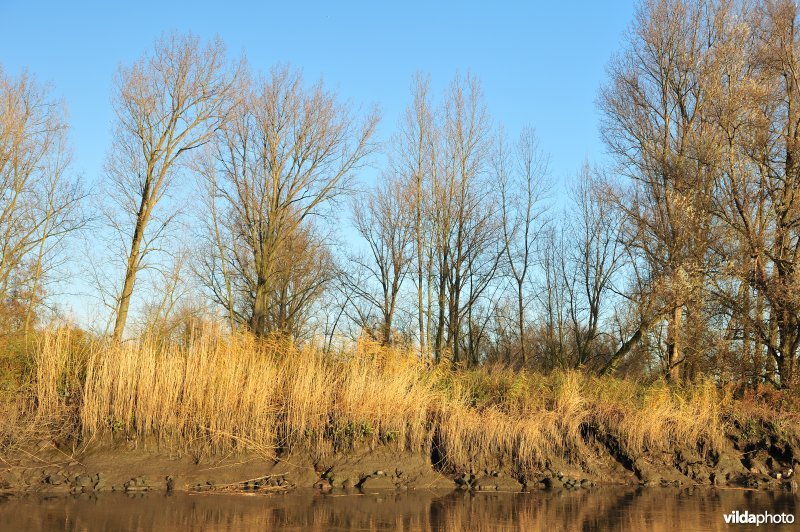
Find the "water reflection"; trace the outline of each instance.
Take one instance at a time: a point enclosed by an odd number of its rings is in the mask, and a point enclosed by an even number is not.
[[[442,531],[549,530],[748,530],[746,526],[725,524],[723,514],[736,510],[744,511],[797,514],[798,500],[793,494],[732,490],[650,489],[630,490],[601,488],[589,491],[510,494],[468,494],[461,492],[437,494],[427,492],[323,495],[311,492],[298,492],[282,495],[234,495],[150,494],[133,497],[114,493],[76,497],[15,497],[0,501],[0,530],[62,530],[66,531],[125,530],[136,531],[209,530],[433,530]]]

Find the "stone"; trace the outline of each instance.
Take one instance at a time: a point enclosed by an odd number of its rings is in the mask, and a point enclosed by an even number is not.
[[[91,486],[93,483],[93,478],[87,475],[79,475],[75,480],[75,485],[81,488]]]
[[[331,490],[331,487],[330,483],[325,480],[321,480],[316,483],[315,483],[313,487],[320,490],[324,492]]]
[[[764,463],[757,459],[752,456],[747,462],[749,467],[749,471],[754,474],[763,475],[767,474],[769,470],[764,464]]]
[[[73,488],[68,484],[61,484],[55,485],[47,488],[47,492],[51,494],[64,494],[69,493]]]
[[[703,461],[702,457],[695,451],[691,449],[682,449],[678,454],[679,462],[683,462],[687,465],[693,465],[702,463]]]
[[[498,491],[507,492],[520,492],[523,486],[516,479],[508,477],[502,476],[493,477]]]
[[[470,487],[472,483],[473,479],[471,474],[466,473],[462,473],[461,475],[455,478],[455,483],[460,486],[465,486]]]
[[[394,490],[396,487],[394,483],[387,476],[376,476],[372,477],[369,477],[363,480],[359,486],[362,491],[369,490]]]
[[[568,489],[572,489],[576,487],[579,483],[577,479],[570,477],[563,477],[561,481],[564,487]]]
[[[353,487],[355,483],[350,478],[342,476],[337,476],[336,478],[331,480],[331,486],[335,488],[340,488]]]
[[[496,478],[488,476],[489,477],[483,477],[475,481],[473,485],[473,489],[477,491],[495,491],[498,489],[497,485]]]

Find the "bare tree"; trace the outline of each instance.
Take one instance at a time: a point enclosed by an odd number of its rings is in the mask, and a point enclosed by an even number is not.
[[[0,209],[0,301],[5,308],[20,307],[14,318],[20,322],[14,325],[27,331],[33,324],[37,308],[44,298],[44,288],[54,268],[64,259],[60,258],[61,244],[66,236],[83,225],[84,218],[78,206],[84,195],[78,181],[66,174],[71,158],[67,140],[68,128],[63,104],[51,98],[47,89],[39,85],[26,72],[17,78],[10,77],[0,68]]]
[[[274,310],[290,312],[301,299],[280,302],[291,294],[303,298],[317,290],[321,277],[308,278],[304,272],[325,271],[324,265],[315,262],[327,254],[311,221],[348,190],[355,173],[373,149],[371,140],[379,117],[373,113],[360,122],[348,105],[342,103],[320,83],[306,89],[300,75],[287,67],[273,68],[267,80],[256,82],[243,81],[238,105],[230,121],[220,130],[211,153],[212,161],[202,165],[206,179],[214,190],[216,206],[211,224],[219,250],[218,261],[207,269],[206,283],[219,303],[240,322],[259,335],[282,329],[281,319],[276,320]],[[316,250],[306,271],[298,252]],[[310,283],[300,289],[298,275]]]
[[[578,367],[604,365],[607,361],[604,356],[611,354],[598,352],[598,337],[609,328],[602,325],[603,317],[613,300],[614,293],[620,290],[616,278],[625,266],[625,252],[620,232],[624,222],[624,213],[605,201],[602,181],[597,179],[587,162],[581,170],[576,184],[572,191],[572,198],[575,209],[574,215],[566,224],[571,244],[567,250],[568,258],[566,271],[569,296],[569,314],[572,325],[576,356],[573,366]]]
[[[518,333],[519,357],[523,366],[527,365],[529,355],[525,339],[525,331],[527,322],[526,313],[532,269],[535,265],[537,246],[544,228],[542,200],[550,185],[545,181],[548,171],[549,157],[542,152],[533,128],[526,128],[513,148],[509,151],[504,140],[500,135],[493,165],[501,197],[502,232],[505,255],[505,264],[513,280],[516,299],[516,328]]]
[[[535,357],[540,366],[546,370],[572,368],[570,348],[569,297],[567,251],[567,234],[563,227],[549,227],[544,235],[545,241],[540,257],[542,269],[541,289],[537,291],[536,297],[543,312],[535,336]]]
[[[707,100],[702,67],[713,39],[707,16],[709,11],[706,2],[684,2],[672,0],[659,0],[643,5],[637,13],[626,52],[611,67],[611,81],[600,96],[604,114],[603,137],[616,158],[618,172],[632,179],[632,186],[618,197],[618,204],[635,224],[628,243],[648,259],[651,281],[659,286],[664,304],[667,327],[665,370],[672,380],[680,379],[682,368],[691,368],[683,348],[686,343],[686,313],[697,314],[705,283],[706,261],[711,235],[710,206],[713,198],[714,170],[706,161],[705,147],[713,144],[713,131],[703,114]]]
[[[414,78],[412,86],[413,101],[406,111],[395,141],[396,151],[393,167],[396,174],[404,179],[407,191],[406,198],[413,220],[416,295],[417,299],[417,322],[420,350],[423,355],[428,355],[431,342],[430,336],[432,313],[432,252],[430,194],[433,180],[436,176],[439,137],[438,126],[435,120],[434,111],[429,94],[430,80],[418,73]]]
[[[413,257],[411,248],[415,231],[415,214],[408,209],[409,204],[413,205],[415,190],[408,191],[398,179],[390,176],[385,178],[370,193],[356,199],[352,205],[353,222],[357,232],[367,243],[370,257],[364,261],[357,256],[350,259],[355,265],[364,269],[378,286],[378,295],[374,294],[370,286],[357,282],[348,283],[355,295],[377,308],[381,315],[381,341],[385,346],[392,343],[393,322],[403,281],[407,274]]]
[[[736,281],[728,291],[718,282],[716,293],[731,312],[732,319],[741,323],[744,355],[752,357],[758,380],[772,380],[781,387],[789,387],[795,382],[800,342],[800,286],[797,273],[800,260],[800,159],[800,112],[797,105],[800,100],[798,6],[794,2],[776,1],[760,4],[754,8],[720,11],[717,24],[720,29],[719,51],[714,57],[714,120],[722,148],[718,161],[722,184],[717,213],[727,229],[727,248],[723,254],[729,267],[728,272]],[[779,378],[774,380],[759,352],[765,349]],[[758,343],[751,356],[750,336]],[[751,292],[755,292],[755,302],[750,302]]]
[[[432,217],[435,266],[437,274],[438,308],[435,348],[440,357],[445,348],[449,353],[453,364],[458,364],[461,359],[463,325],[494,278],[502,253],[498,202],[493,188],[488,185],[488,174],[490,138],[490,124],[479,81],[472,75],[463,78],[456,76],[452,82],[444,105],[441,144],[442,161],[433,182],[431,195],[434,203]],[[468,352],[467,360],[474,359]]]
[[[143,267],[143,260],[176,213],[174,209],[162,215],[154,231],[148,230],[156,208],[174,186],[188,152],[208,142],[224,121],[231,103],[231,78],[225,63],[224,48],[220,40],[204,44],[195,36],[174,34],[157,41],[152,52],[146,54],[129,67],[120,67],[116,80],[113,102],[117,120],[116,131],[106,165],[106,171],[117,208],[127,217],[116,226],[129,242],[122,286],[118,295],[113,337],[118,342],[123,336],[137,274]]]

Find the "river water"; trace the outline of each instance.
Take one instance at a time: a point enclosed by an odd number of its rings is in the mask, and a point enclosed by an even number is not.
[[[651,488],[643,489],[596,488],[591,490],[520,493],[434,493],[422,491],[361,494],[323,494],[302,491],[283,494],[225,495],[221,494],[151,493],[133,496],[117,493],[91,495],[48,497],[29,495],[0,498],[0,531],[47,530],[52,531],[195,531],[296,530],[300,531],[401,530],[480,531],[515,530],[528,531],[587,530],[664,531],[707,530],[800,530],[800,525],[727,525],[723,515],[736,510],[742,512],[798,515],[799,499],[793,494],[725,489],[721,490]]]

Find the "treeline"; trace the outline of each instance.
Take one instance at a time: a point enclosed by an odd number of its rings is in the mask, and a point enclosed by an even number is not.
[[[258,335],[282,334],[332,350],[344,338],[368,335],[384,344],[408,344],[424,357],[461,366],[495,362],[541,369],[582,368],[589,372],[663,376],[678,383],[706,376],[725,382],[795,386],[800,338],[800,40],[797,4],[787,1],[650,0],[640,4],[621,53],[611,61],[598,101],[602,114],[601,133],[611,158],[601,167],[584,164],[573,180],[553,175],[532,127],[510,138],[488,113],[478,78],[456,75],[442,96],[433,94],[428,77],[415,76],[407,109],[389,142],[377,143],[378,114],[355,108],[320,83],[307,84],[293,68],[278,66],[265,75],[253,73],[244,61],[230,62],[220,41],[204,42],[191,35],[169,35],[133,64],[119,68],[113,96],[116,125],[99,194],[102,215],[88,215],[81,186],[67,170],[66,125],[62,107],[26,75],[14,78],[0,72],[0,248],[0,283],[4,329],[30,331],[48,303],[46,286],[64,259],[63,238],[80,231],[111,235],[119,245],[117,277],[94,265],[88,268],[111,315],[107,333],[116,341],[124,341],[134,299],[146,300],[134,329],[173,338],[212,318]],[[374,185],[358,191],[359,177],[380,152],[387,161]],[[569,182],[569,206],[562,211],[552,201],[561,194],[555,178]],[[144,271],[156,272],[158,289],[145,291],[137,281]],[[352,226],[360,239],[342,237],[344,225]],[[187,211],[179,206],[189,198],[201,198]],[[178,236],[169,232],[185,219]]]

